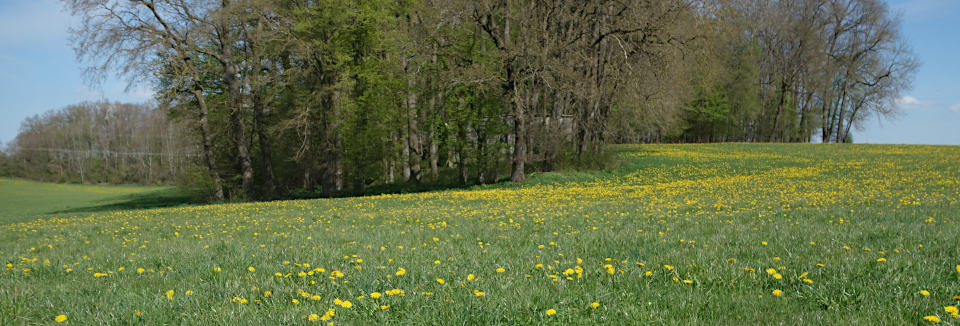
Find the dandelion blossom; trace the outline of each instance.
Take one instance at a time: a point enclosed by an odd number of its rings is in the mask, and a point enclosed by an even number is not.
[[[597,302],[594,302],[590,304],[590,307],[595,309],[599,307],[601,305]]]
[[[929,315],[922,318],[925,320],[934,323],[940,323],[941,321],[942,320],[938,317],[934,315]]]
[[[55,322],[60,323],[61,323],[67,320],[67,316],[65,314],[61,314],[57,316],[56,316],[54,320]]]
[[[772,294],[779,297],[783,295],[783,291],[779,289],[776,289],[772,291]]]
[[[957,306],[946,306],[943,308],[945,312],[949,313],[954,318],[960,318],[960,310],[958,310]]]
[[[556,310],[554,309],[547,309],[546,311],[546,315],[551,316],[556,314]]]

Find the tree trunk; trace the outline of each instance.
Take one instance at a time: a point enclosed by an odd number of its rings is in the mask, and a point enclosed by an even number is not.
[[[262,96],[260,92],[256,91],[253,95],[253,101],[254,125],[260,148],[263,172],[265,173],[266,177],[268,193],[272,196],[276,196],[276,179],[272,163],[272,158],[270,144],[264,121],[264,105]]]
[[[232,44],[226,39],[221,38],[220,42],[223,70],[223,78],[227,88],[228,104],[231,112],[230,116],[230,120],[234,133],[234,139],[237,152],[237,157],[242,179],[242,187],[244,192],[248,199],[254,199],[254,188],[253,171],[249,151],[247,146],[242,116],[242,86],[238,76],[237,65],[233,62],[232,51]]]
[[[514,147],[512,168],[511,175],[511,181],[516,182],[524,182],[525,176],[526,145],[526,116],[524,107],[520,100],[516,89],[514,89],[513,103],[514,111]]]
[[[192,92],[199,105],[199,118],[202,148],[203,161],[214,184],[214,200],[221,203],[224,199],[224,194],[222,186],[222,181],[216,170],[212,150],[212,143],[208,120],[208,109],[201,90],[196,88]]]
[[[419,119],[416,90],[414,89],[415,83],[413,76],[409,76],[408,82],[407,99],[407,136],[408,155],[407,155],[409,171],[409,179],[419,183],[420,180],[420,160],[422,156],[421,138],[419,126]]]

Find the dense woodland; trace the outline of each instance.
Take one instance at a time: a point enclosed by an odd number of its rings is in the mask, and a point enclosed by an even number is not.
[[[73,29],[75,50],[93,78],[117,73],[136,85],[149,85],[158,93],[155,105],[88,103],[29,119],[5,154],[5,169],[21,176],[72,182],[167,182],[183,175],[208,191],[210,200],[274,198],[298,194],[327,196],[362,193],[386,185],[469,184],[524,180],[527,173],[591,164],[604,155],[604,145],[612,143],[749,141],[754,142],[849,142],[851,131],[865,120],[896,113],[894,102],[910,85],[917,63],[901,36],[898,16],[881,0],[628,0],[622,1],[410,0],[63,0],[64,5],[83,21]]]

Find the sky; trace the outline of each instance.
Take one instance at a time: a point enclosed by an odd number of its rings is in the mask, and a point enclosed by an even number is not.
[[[63,10],[57,0],[0,0],[0,144],[5,144],[16,137],[20,124],[25,118],[80,102],[105,99],[127,102],[142,102],[150,100],[153,92],[144,86],[129,87],[122,78],[109,78],[98,86],[87,83],[83,73],[83,65],[76,61],[74,52],[69,43],[68,28],[79,21]],[[892,10],[901,14],[903,19],[902,33],[921,62],[912,90],[899,99],[900,114],[893,118],[870,118],[862,130],[854,131],[853,139],[858,143],[917,144],[943,144],[960,145],[960,0],[887,0]]]

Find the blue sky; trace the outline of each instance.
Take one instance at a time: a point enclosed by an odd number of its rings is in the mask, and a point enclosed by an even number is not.
[[[84,82],[81,65],[76,62],[74,52],[69,46],[67,28],[77,20],[61,9],[58,0],[0,0],[0,144],[5,144],[15,137],[24,118],[71,104],[91,100],[106,99],[129,102],[141,102],[151,99],[151,90],[143,87],[128,88],[123,81],[113,78],[98,86],[90,86]],[[892,9],[903,14],[903,33],[922,63],[912,89],[900,101],[901,112],[895,119],[870,119],[863,130],[854,132],[854,140],[859,143],[928,144],[947,144],[960,145],[960,49],[960,0],[887,0]]]

